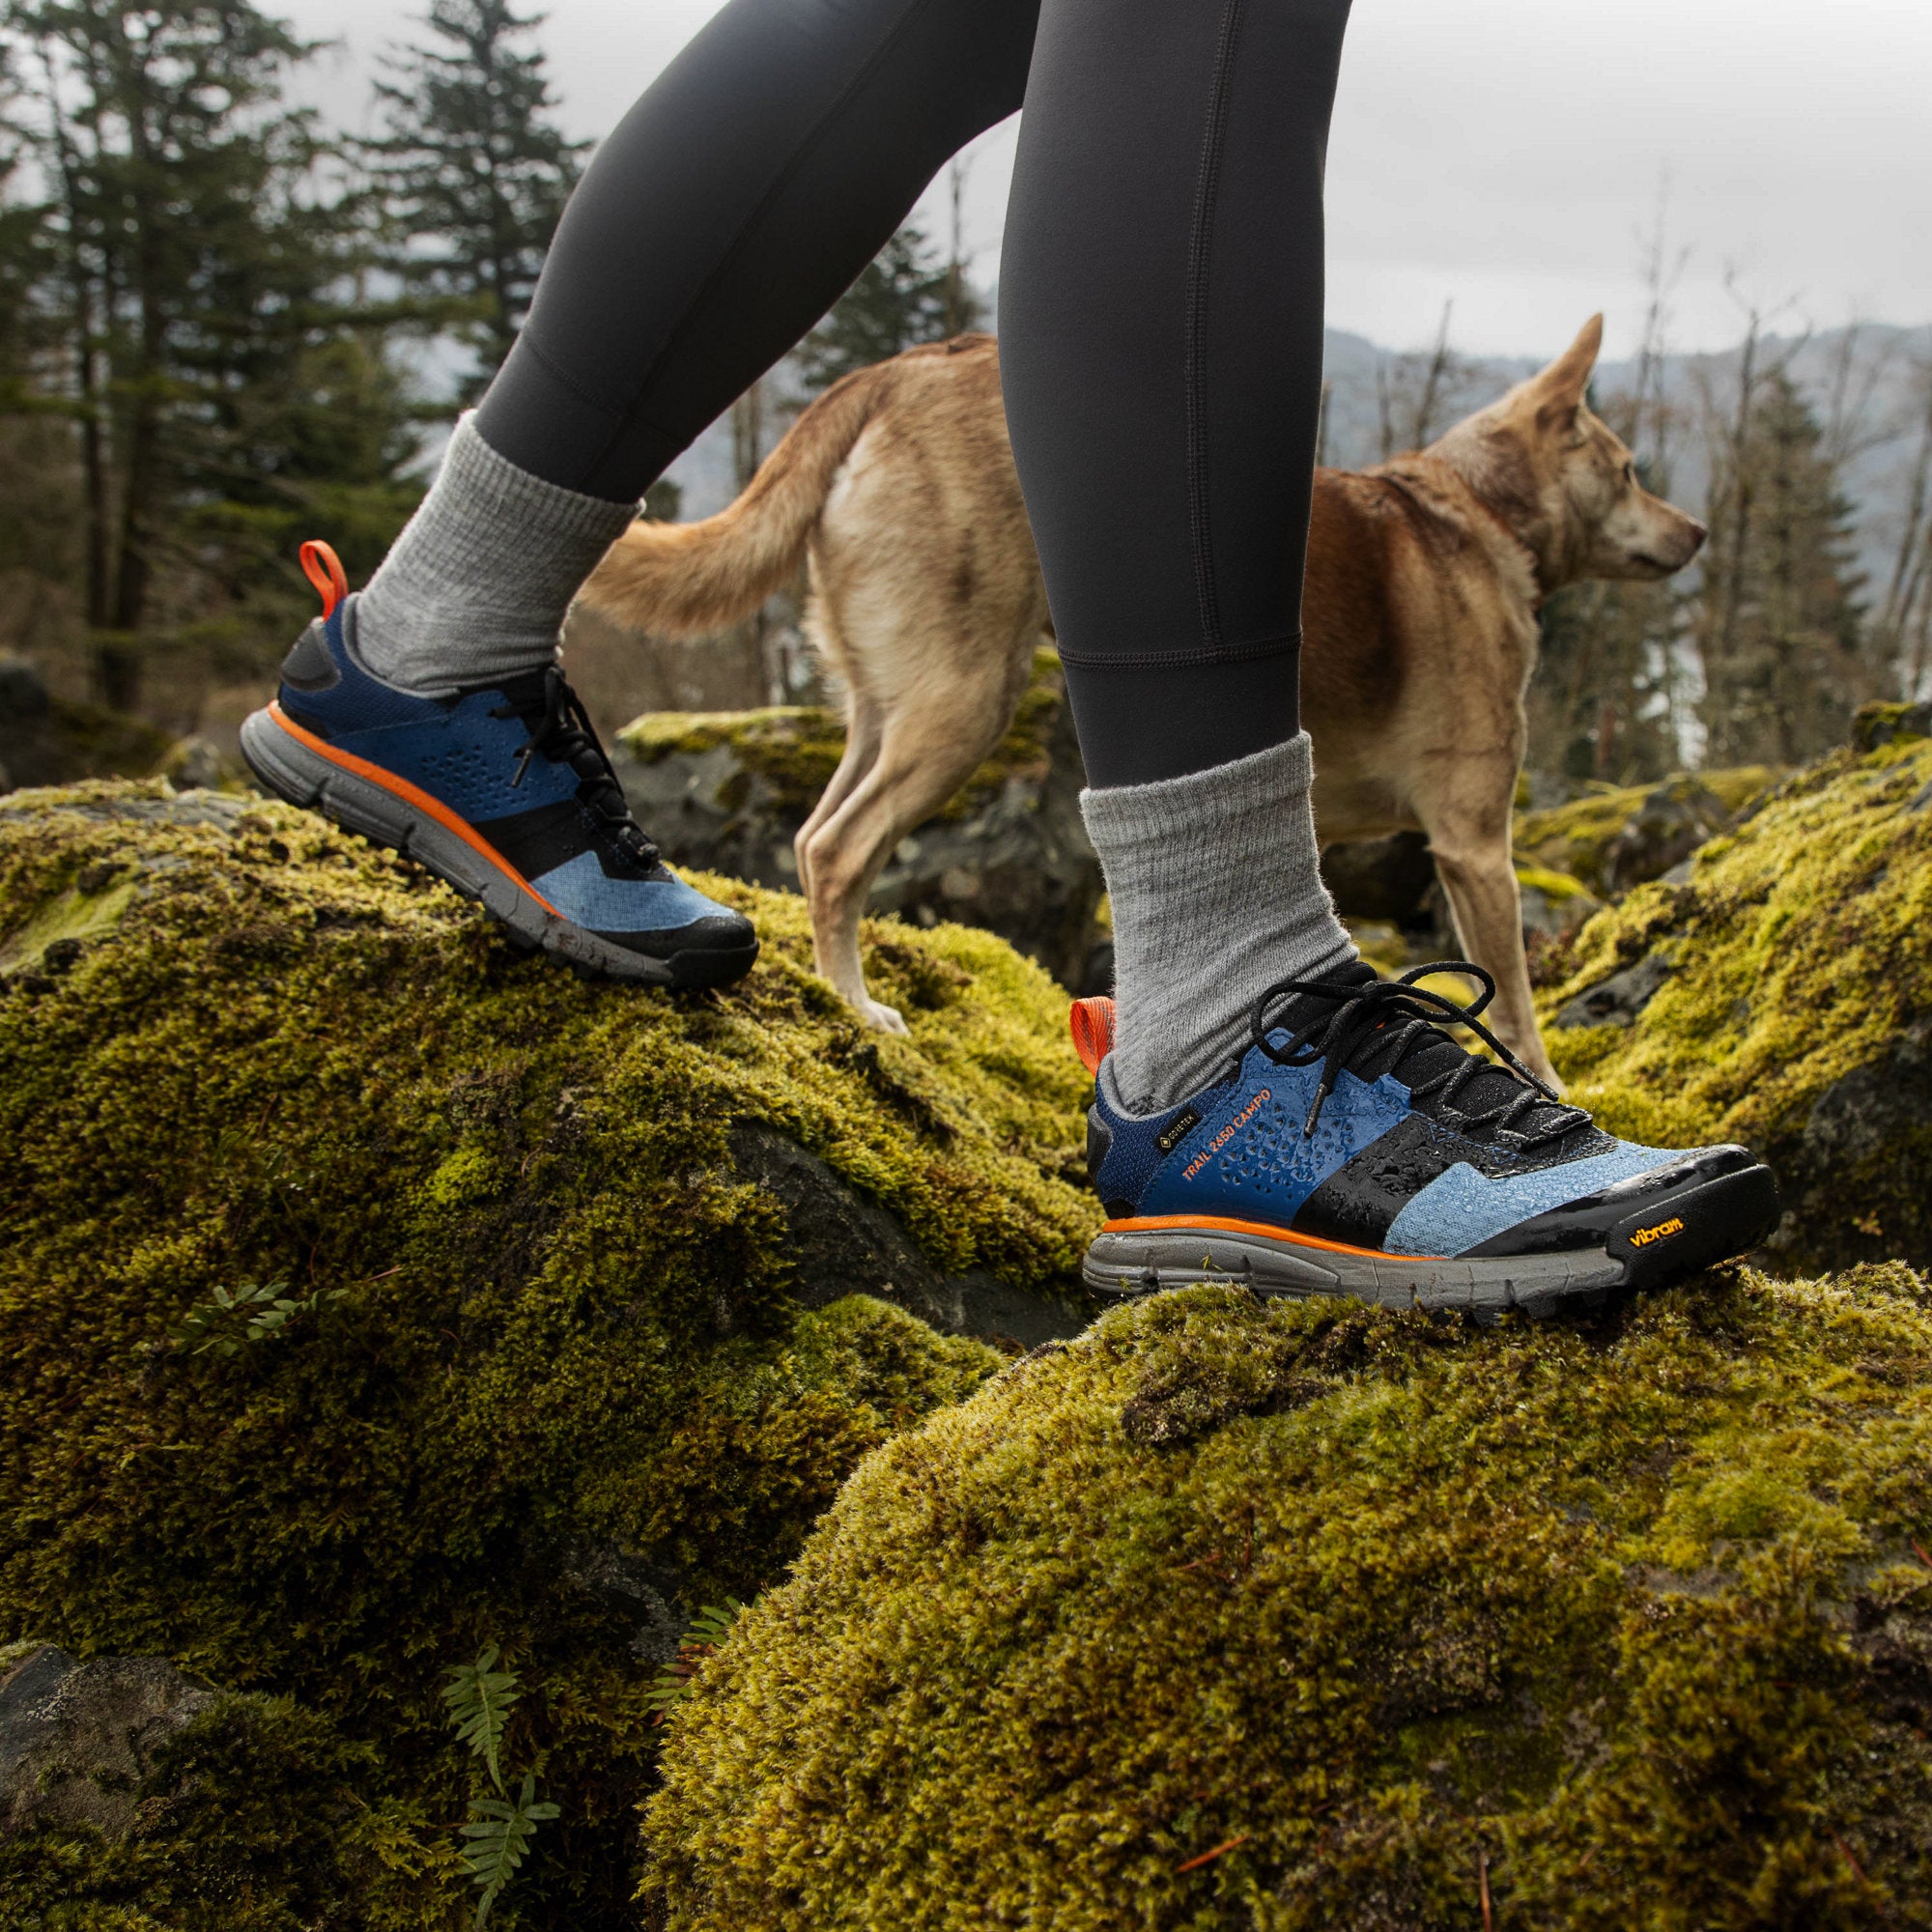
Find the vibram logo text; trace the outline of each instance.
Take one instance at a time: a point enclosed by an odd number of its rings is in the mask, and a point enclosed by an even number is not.
[[[1662,1223],[1635,1231],[1630,1237],[1633,1246],[1644,1247],[1683,1231],[1685,1224],[1681,1218],[1674,1217]]]

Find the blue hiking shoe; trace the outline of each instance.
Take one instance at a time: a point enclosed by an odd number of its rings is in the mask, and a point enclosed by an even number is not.
[[[1612,1291],[1655,1287],[1751,1248],[1775,1227],[1779,1208],[1773,1175],[1738,1145],[1674,1152],[1620,1142],[1552,1095],[1479,1023],[1494,983],[1483,970],[1460,961],[1423,967],[1387,983],[1359,962],[1326,981],[1284,981],[1259,1002],[1249,1045],[1224,1082],[1151,1119],[1128,1116],[1111,1076],[1112,1002],[1081,1001],[1074,1013],[1074,1040],[1097,1081],[1089,1117],[1088,1165],[1110,1220],[1089,1247],[1083,1276],[1101,1294],[1129,1295],[1227,1276],[1264,1293],[1348,1295],[1390,1307],[1548,1314],[1599,1304]],[[1468,1009],[1414,982],[1438,972],[1470,977],[1486,989]],[[1468,1054],[1441,1026],[1465,1024],[1504,1056],[1505,1067]]]
[[[286,657],[277,699],[243,723],[241,747],[251,770],[269,791],[407,855],[494,914],[526,947],[541,947],[585,973],[677,987],[718,986],[740,979],[757,957],[758,942],[751,923],[680,881],[637,824],[582,706],[554,666],[495,684],[429,696],[397,689],[370,673],[355,654],[355,607],[339,563],[327,545],[304,545],[303,562],[326,606]]]

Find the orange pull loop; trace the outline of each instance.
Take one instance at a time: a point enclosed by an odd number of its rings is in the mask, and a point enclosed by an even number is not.
[[[301,545],[299,555],[302,569],[322,600],[325,619],[330,615],[348,591],[348,582],[344,568],[332,547],[324,540],[308,540]]]
[[[1094,997],[1074,1001],[1069,1015],[1069,1027],[1074,1046],[1088,1071],[1096,1075],[1102,1061],[1114,1045],[1116,1010],[1115,1002],[1110,997]]]

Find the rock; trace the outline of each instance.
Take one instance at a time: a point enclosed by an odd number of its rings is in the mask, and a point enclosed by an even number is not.
[[[1792,1286],[1742,1271],[1648,1297],[1594,1328],[1472,1325],[1192,1288],[1110,1312],[1082,1339],[1035,1355],[868,1460],[846,1486],[786,1579],[742,1617],[675,1720],[647,1821],[646,1916],[671,1932],[742,1924],[781,1932],[852,1925],[1200,1926],[1236,1932],[1417,1931],[1492,1922],[1535,1932],[1603,1932],[1655,1921],[1660,1899],[1682,1926],[1925,1923],[1932,1873],[1932,1567],[1924,1559],[1923,1391],[1932,1379],[1932,1294],[1896,1264]]]
[[[946,1333],[968,1334],[1009,1345],[1014,1352],[1081,1332],[1096,1310],[1090,1296],[1070,1283],[1058,1300],[1013,1288],[984,1268],[952,1275],[935,1267],[921,1254],[891,1215],[865,1199],[823,1161],[770,1126],[749,1123],[732,1128],[730,1142],[736,1171],[779,1202],[785,1210],[789,1250],[799,1277],[800,1297],[808,1306],[821,1306],[857,1292],[893,1303]]]
[[[1752,767],[1675,777],[1656,786],[1596,790],[1569,803],[1518,814],[1514,837],[1519,862],[1574,877],[1602,898],[1611,898],[1666,873],[1710,839],[1731,829],[1738,814],[1779,777],[1768,768]]]
[[[1458,952],[1461,946],[1425,834],[1411,831],[1374,840],[1341,842],[1323,850],[1322,876],[1364,955],[1387,974]],[[1601,906],[1601,901],[1574,877],[1526,863],[1518,863],[1523,938],[1533,953],[1575,933]]]
[[[1056,657],[1044,651],[1007,741],[944,811],[903,839],[873,888],[868,906],[923,927],[952,920],[996,932],[1072,989],[1085,980],[1103,881],[1077,808],[1084,776]],[[647,715],[618,735],[612,759],[638,816],[674,865],[720,870],[768,887],[798,890],[793,838],[834,772],[844,745],[838,715],[806,706],[739,713]]]
[[[1701,848],[1679,884],[1646,884],[1591,923],[1576,940],[1560,980],[1540,998],[1552,1058],[1574,1099],[1613,1131],[1654,1147],[1743,1142],[1775,1167],[1789,1212],[1775,1244],[1783,1266],[1813,1268],[1892,1257],[1932,1264],[1932,1075],[1922,1033],[1932,1009],[1932,927],[1923,911],[1932,883],[1932,814],[1918,804],[1932,793],[1932,740],[1899,740],[1872,754],[1839,753],[1781,784],[1734,832]]]
[[[10,653],[0,653],[0,792],[16,786],[51,782],[63,776],[61,753],[55,741],[49,695],[38,668],[24,659]]]
[[[1419,832],[1403,832],[1378,839],[1338,842],[1323,848],[1321,870],[1342,917],[1390,923],[1403,927],[1433,923],[1433,909],[1426,904],[1436,884],[1434,860],[1427,837]]]
[[[38,668],[22,657],[0,651],[0,794],[14,787],[56,785],[91,777],[146,775],[156,770],[174,743],[166,732],[142,721],[95,706],[52,698]]]
[[[925,1320],[991,1330],[1009,1351],[1079,1325],[1067,1293],[1098,1212],[1083,1181],[1084,1090],[1065,1031],[1065,994],[991,934],[866,928],[868,971],[909,1019],[910,1038],[862,1029],[811,972],[803,905],[794,897],[706,879],[758,921],[765,948],[754,973],[723,995],[584,982],[523,954],[473,908],[396,857],[277,803],[172,791],[161,781],[23,793],[0,802],[0,1631],[47,1631],[74,1657],[154,1648],[272,1707],[327,1716],[347,1756],[320,1800],[290,1795],[331,1756],[289,1746],[287,1768],[251,1774],[244,1741],[206,1774],[219,1791],[248,1786],[268,1836],[298,1810],[340,1866],[349,1901],[324,1913],[229,1918],[213,1878],[169,1877],[181,1923],[284,1932],[288,1924],[436,1924],[468,1911],[451,1826],[476,1775],[439,1700],[446,1669],[491,1643],[511,1660],[527,1690],[514,1723],[512,1768],[539,1765],[546,1798],[563,1807],[506,1903],[528,1932],[627,1922],[636,1876],[634,1807],[653,1778],[659,1735],[643,1700],[668,1642],[703,1605],[750,1598],[780,1577],[846,1475],[876,1445],[936,1406],[970,1394],[1002,1355]],[[175,1872],[215,1870],[161,1818],[141,1852]],[[82,1855],[67,1837],[37,1854],[38,1885]],[[285,1318],[253,1340],[221,1295]]]
[[[1603,903],[1575,877],[1519,864],[1517,870],[1521,908],[1521,923],[1527,942],[1540,937],[1546,944],[1569,939],[1602,909]]]
[[[1605,1026],[1631,1027],[1670,976],[1670,965],[1658,953],[1650,953],[1631,967],[1614,974],[1570,998],[1556,1012],[1550,1023],[1556,1029]]]
[[[134,1821],[136,1798],[158,1747],[217,1701],[213,1691],[195,1685],[160,1659],[102,1657],[81,1663],[50,1644],[32,1647],[0,1675],[0,1839],[36,1826],[92,1827],[111,1836],[125,1835]]]
[[[1647,791],[1640,805],[1609,840],[1603,857],[1604,883],[1609,895],[1618,895],[1640,884],[1662,876],[1715,838],[1731,829],[1731,816],[1718,797],[1698,780],[1681,777]]]
[[[205,737],[191,735],[176,741],[156,768],[156,775],[165,777],[178,790],[202,789],[238,794],[253,791],[253,782],[242,761],[225,753]]]
[[[1932,703],[1871,703],[1861,708],[1853,719],[1852,749],[1861,753],[1871,753],[1889,745],[1913,739],[1932,737]]]

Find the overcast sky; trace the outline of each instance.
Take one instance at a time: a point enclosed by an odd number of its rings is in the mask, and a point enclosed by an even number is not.
[[[1608,312],[1612,355],[1628,353],[1641,321],[1640,235],[1652,227],[1662,186],[1672,246],[1691,252],[1674,299],[1673,347],[1714,349],[1736,339],[1740,314],[1725,276],[1763,308],[1825,327],[1856,315],[1903,324],[1932,322],[1932,0],[1356,0],[1329,166],[1329,322],[1398,349],[1424,343],[1453,299],[1452,340],[1465,353],[1546,354],[1562,345],[1594,308]],[[553,0],[543,37],[571,130],[599,136],[717,6],[711,0]],[[325,58],[316,98],[354,120],[368,59],[417,9],[371,0],[301,0],[287,9],[305,32],[346,39],[347,53]],[[978,144],[969,180],[968,238],[980,277],[992,280],[1013,142],[1010,124]]]

